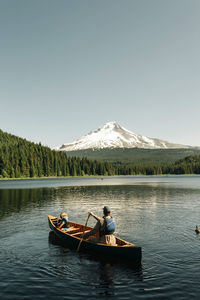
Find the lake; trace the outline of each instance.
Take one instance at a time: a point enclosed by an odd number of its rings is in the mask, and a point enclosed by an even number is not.
[[[199,299],[200,289],[199,283],[200,273],[200,235],[195,234],[195,226],[200,224],[200,176],[128,176],[126,177],[101,177],[24,180],[0,181],[0,299],[8,300],[37,299],[121,299]],[[102,215],[102,209],[104,205],[110,206],[117,225],[116,234],[127,241],[132,242],[142,247],[142,263],[140,267],[135,267],[125,263],[111,262],[99,259],[92,255],[77,252],[64,247],[52,238],[47,220],[47,214],[58,216],[63,211],[67,212],[70,220],[85,224],[88,211],[92,211],[98,215]],[[91,217],[88,225],[94,226],[95,222]]]

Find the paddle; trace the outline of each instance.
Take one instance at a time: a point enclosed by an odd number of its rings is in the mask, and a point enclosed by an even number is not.
[[[85,225],[83,232],[83,234],[84,236],[85,230],[86,229],[89,219],[90,215],[88,215]],[[81,244],[83,240],[83,236],[82,237],[77,248],[77,253],[79,251],[80,247]]]

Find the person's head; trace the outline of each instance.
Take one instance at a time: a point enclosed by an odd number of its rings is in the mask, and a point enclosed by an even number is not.
[[[64,218],[68,218],[68,215],[64,212],[60,214],[60,218],[63,219]]]
[[[110,214],[110,208],[108,206],[104,206],[103,211],[103,212],[105,216],[109,216]]]

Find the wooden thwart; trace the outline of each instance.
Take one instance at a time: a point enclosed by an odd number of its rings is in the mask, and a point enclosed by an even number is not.
[[[73,234],[70,235],[75,236],[77,235],[77,236],[81,234],[83,234],[83,231],[79,231],[81,232],[77,232]],[[84,233],[86,233],[90,231],[91,230],[86,230]]]

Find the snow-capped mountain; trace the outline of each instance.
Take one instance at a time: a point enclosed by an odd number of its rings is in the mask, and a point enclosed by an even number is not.
[[[126,129],[115,122],[108,122],[97,130],[91,132],[76,140],[72,143],[63,144],[62,146],[57,148],[57,150],[66,151],[73,151],[87,149],[93,149],[114,148],[135,148],[158,149],[183,148],[191,148],[191,146],[182,145],[178,144],[174,144],[163,140],[152,138],[136,134]]]

